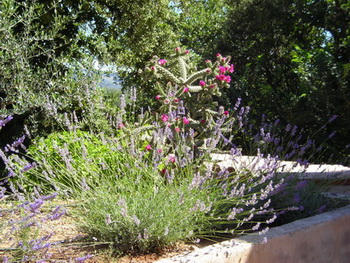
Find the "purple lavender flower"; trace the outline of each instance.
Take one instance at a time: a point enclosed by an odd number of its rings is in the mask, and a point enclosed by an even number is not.
[[[4,127],[7,123],[13,119],[13,117],[12,116],[8,116],[7,118],[0,120],[0,127]]]
[[[19,138],[10,145],[9,144],[4,148],[5,150],[5,152],[13,151],[14,152],[18,152],[17,148],[20,146],[21,146],[21,148],[25,150],[26,149],[24,145],[23,146],[24,139],[25,141],[25,137],[23,134],[23,136]]]
[[[333,131],[330,135],[329,133],[328,139],[330,139],[335,136],[336,132],[335,130],[334,133]]]
[[[93,256],[88,254],[88,255],[81,257],[76,258],[73,260],[77,263],[84,263],[84,261],[93,257]]]
[[[20,172],[23,173],[27,172],[27,171],[36,167],[36,163],[34,161],[33,163],[29,163],[22,168]]]
[[[30,212],[36,213],[37,211],[44,203],[42,199],[36,199],[38,200],[34,200],[36,201],[32,203],[30,204],[29,205],[29,209],[32,211]]]
[[[322,205],[322,206],[318,208],[315,212],[317,213],[321,213],[325,211],[326,207],[326,205]]]
[[[295,186],[295,190],[301,190],[305,188],[307,186],[308,182],[307,180],[301,180],[303,181],[299,181]]]
[[[328,121],[328,123],[330,123],[334,121],[334,120],[338,118],[338,115],[333,115]]]
[[[294,202],[297,204],[301,201],[301,197],[300,197],[299,193],[296,193],[293,198]]]

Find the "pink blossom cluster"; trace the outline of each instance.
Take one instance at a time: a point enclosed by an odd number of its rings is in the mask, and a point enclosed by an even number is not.
[[[233,73],[234,71],[234,65],[232,64],[228,66],[220,66],[218,67],[220,72],[220,73],[224,74],[222,73],[228,72]]]
[[[162,66],[167,63],[167,60],[163,59],[159,59],[158,62],[158,64]]]
[[[217,78],[215,79],[222,81],[226,81],[224,82],[230,83],[231,81],[231,77],[229,75],[225,75],[221,74],[214,77]]]

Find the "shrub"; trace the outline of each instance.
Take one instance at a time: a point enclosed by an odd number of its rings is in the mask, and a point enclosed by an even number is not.
[[[99,176],[103,173],[107,173],[113,177],[121,167],[122,160],[125,159],[124,163],[133,161],[129,158],[118,151],[115,143],[111,141],[106,141],[101,133],[101,136],[79,130],[52,133],[46,138],[39,138],[32,143],[27,152],[27,158],[36,161],[31,164],[31,168],[25,176],[18,177],[19,183],[22,187],[26,187],[29,192],[38,187],[46,193],[55,187],[57,191],[62,191],[69,194],[79,190],[83,184],[89,187],[89,184],[95,180],[94,177]]]

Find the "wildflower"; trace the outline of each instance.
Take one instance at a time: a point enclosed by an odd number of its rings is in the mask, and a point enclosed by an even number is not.
[[[34,163],[29,163],[24,167],[23,168],[21,171],[21,173],[23,173],[31,169],[36,167],[36,163],[32,162]]]
[[[76,258],[73,260],[77,263],[82,263],[86,260],[92,258],[93,256],[88,254],[88,255],[81,257]]]
[[[169,115],[163,114],[162,113],[161,120],[164,122],[168,121],[169,117],[167,116]]]
[[[333,138],[336,133],[336,131],[332,132],[328,137],[329,140],[330,138],[331,140],[332,136]]]
[[[134,222],[137,226],[139,226],[141,222],[136,215],[133,215],[132,218]]]
[[[183,124],[187,124],[191,122],[185,117],[183,117]]]
[[[176,132],[180,132],[182,130],[178,127],[176,127],[175,130]]]
[[[227,110],[222,113],[226,116],[230,115],[229,114],[229,110],[228,112]]]
[[[225,73],[226,71],[226,67],[222,66],[217,67],[219,68],[220,73]]]
[[[177,99],[176,97],[174,100],[175,103],[178,103],[179,101],[178,97]]]
[[[148,151],[152,149],[152,148],[150,144],[149,143],[146,147],[145,145],[145,149]]]
[[[108,214],[106,216],[105,222],[107,226],[111,224],[112,223],[111,216],[112,215]]]
[[[9,116],[5,119],[0,120],[0,127],[4,127],[7,123],[13,119],[13,117],[11,116]]]
[[[200,80],[199,83],[200,86],[204,87],[206,84],[206,82],[202,80]]]
[[[121,123],[120,124],[119,123],[117,127],[119,128],[117,129],[122,129],[126,126],[122,123]]]
[[[188,54],[189,52],[189,50],[185,50],[185,54]]]
[[[234,66],[232,63],[230,66],[225,69],[231,73],[235,72],[234,71]]]
[[[299,194],[297,193],[295,194],[293,199],[295,203],[299,203],[301,200],[301,198]]]
[[[295,190],[301,190],[305,188],[307,186],[308,182],[307,180],[303,180],[299,182],[298,182],[295,187]]]
[[[161,99],[161,96],[160,95],[156,95],[155,98],[157,100]]]
[[[170,154],[169,157],[168,161],[172,163],[175,163],[176,161],[176,156],[172,154]]]
[[[162,66],[163,65],[167,63],[167,60],[163,59],[159,59],[158,62],[158,64]]]
[[[157,150],[158,153],[162,153],[163,150],[161,149],[157,149]]]
[[[323,205],[317,209],[316,212],[317,213],[321,213],[325,211],[326,207],[326,205]]]
[[[187,87],[186,86],[183,90],[184,94],[185,93],[189,92],[189,88]]]
[[[221,57],[223,56],[219,53],[217,53],[216,55],[217,57]]]
[[[333,115],[328,121],[328,123],[330,123],[334,121],[334,120],[338,118],[338,115]]]
[[[222,74],[220,75],[215,76],[216,79],[222,81],[226,81],[224,82],[230,83],[231,82],[231,78],[232,77],[228,76]]]

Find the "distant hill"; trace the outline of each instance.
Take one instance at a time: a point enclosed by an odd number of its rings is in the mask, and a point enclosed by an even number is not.
[[[110,89],[121,89],[121,85],[119,83],[119,79],[117,75],[118,74],[113,73],[111,74],[103,74],[102,79],[100,83],[101,87],[107,88]]]

